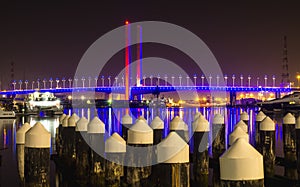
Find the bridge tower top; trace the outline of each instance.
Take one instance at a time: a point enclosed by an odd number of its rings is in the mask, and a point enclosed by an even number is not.
[[[283,54],[282,69],[282,78],[281,82],[282,86],[286,86],[289,85],[290,81],[289,73],[288,68],[288,62],[287,45],[287,38],[288,37],[284,36],[283,50]]]

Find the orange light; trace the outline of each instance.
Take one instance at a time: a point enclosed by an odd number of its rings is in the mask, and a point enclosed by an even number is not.
[[[125,24],[128,25],[129,23],[128,19],[127,21],[126,19]]]

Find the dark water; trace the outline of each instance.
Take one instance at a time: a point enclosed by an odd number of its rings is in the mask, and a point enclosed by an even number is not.
[[[0,186],[19,186],[20,182],[17,168],[16,153],[16,146],[15,142],[16,136],[16,132],[24,122],[29,122],[32,126],[39,120],[51,134],[52,145],[50,151],[51,155],[55,153],[55,130],[59,123],[58,116],[51,117],[25,116],[15,119],[0,119],[0,154],[1,158],[0,163]],[[232,131],[234,126],[239,120],[239,116],[241,112],[246,111],[250,117],[249,123],[250,127],[250,143],[254,143],[255,123],[255,115],[259,108],[250,108],[246,109],[242,108],[225,108],[218,107],[214,108],[170,108],[157,112],[151,109],[132,109],[131,114],[136,118],[140,116],[144,116],[150,125],[153,118],[158,114],[165,123],[164,135],[166,136],[169,132],[169,123],[172,118],[177,115],[180,116],[191,128],[191,122],[194,116],[197,111],[201,112],[210,122],[215,114],[219,113],[225,116],[225,123],[228,124],[226,129],[227,141],[228,143],[228,136]],[[103,108],[101,109],[93,110],[83,109],[65,110],[65,114],[71,114],[74,112],[81,117],[83,116],[92,118],[96,115],[106,124],[106,128],[110,136],[113,132],[117,132],[121,133],[120,119],[125,113],[125,109],[119,109]],[[269,116],[274,119],[276,123],[276,155],[278,156],[283,157],[282,132],[282,116]],[[55,165],[53,161],[51,161],[51,186],[58,186],[56,179]],[[276,174],[283,176],[284,168],[276,166]],[[210,145],[212,140],[210,135]]]

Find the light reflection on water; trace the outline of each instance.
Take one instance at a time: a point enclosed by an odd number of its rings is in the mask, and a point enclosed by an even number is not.
[[[51,134],[51,148],[50,150],[51,154],[55,153],[55,131],[59,124],[59,116],[49,117],[27,116],[21,117],[14,120],[0,119],[0,155],[2,156],[2,160],[0,168],[0,186],[17,186],[19,182],[18,178],[18,174],[16,160],[16,155],[15,136],[16,132],[24,122],[29,122],[32,126],[39,120]],[[169,123],[172,118],[177,115],[181,117],[186,122],[189,127],[190,136],[192,135],[191,126],[192,119],[196,112],[201,112],[211,124],[213,117],[217,112],[225,116],[225,123],[227,124],[226,135],[227,133],[226,144],[228,141],[228,136],[233,130],[235,125],[239,120],[241,112],[246,111],[249,115],[249,127],[250,143],[254,143],[255,123],[255,116],[258,109],[256,108],[223,108],[218,107],[214,108],[170,108],[158,111],[152,108],[141,108],[131,109],[131,113],[134,122],[139,116],[145,117],[149,125],[157,113],[165,123],[164,137],[166,137],[169,132]],[[125,109],[121,108],[114,109],[108,108],[101,108],[99,109],[70,109],[64,111],[65,113],[70,115],[74,112],[80,117],[84,116],[91,119],[96,115],[106,124],[106,130],[110,136],[114,132],[122,133],[122,129],[120,123],[122,117],[125,113]],[[276,125],[276,155],[283,157],[282,131],[281,118],[275,117]],[[211,133],[209,140],[211,146],[212,140]],[[194,142],[190,142],[191,148]],[[50,177],[53,183],[54,177]],[[277,170],[281,173],[281,169]]]

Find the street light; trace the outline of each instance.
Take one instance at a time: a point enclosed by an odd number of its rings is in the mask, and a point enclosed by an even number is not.
[[[85,86],[85,77],[82,77],[81,81],[82,79],[82,88],[86,87]]]
[[[167,81],[168,77],[165,73],[165,78],[164,76],[165,80],[165,86],[167,86]]]
[[[63,88],[65,88],[65,82],[66,80],[64,76],[62,79],[63,84]]]
[[[34,90],[34,85],[35,81],[32,81],[32,90]]]
[[[252,76],[248,75],[248,87],[252,86],[251,85],[251,77]]]
[[[44,89],[46,89],[46,81],[47,81],[44,77],[43,82]]]
[[[143,78],[143,84],[141,85],[146,86],[146,81],[145,83],[146,79],[146,75],[144,73]],[[123,76],[122,79],[123,81]]]
[[[102,87],[104,87],[104,76],[101,76],[102,83]]]
[[[111,84],[111,77],[109,75],[108,80],[108,85],[110,88]]]
[[[224,76],[225,82],[225,86],[227,86],[227,84],[228,76],[226,75]]]
[[[240,86],[243,87],[243,75],[241,75],[240,78]]]
[[[181,86],[181,82],[182,76],[180,74],[179,79],[179,86]]]
[[[198,85],[196,84],[197,76],[195,73],[193,79],[194,77],[194,86]]]
[[[217,86],[219,86],[219,78],[220,78],[218,74],[216,78],[217,78]]]
[[[235,84],[235,75],[233,73],[232,78],[232,85],[234,88]]]
[[[203,88],[204,84],[204,78],[205,78],[203,74],[201,76],[201,85]]]
[[[174,86],[174,81],[175,77],[173,76],[171,77],[172,81],[172,86]]]
[[[25,80],[25,90],[29,89],[28,88],[28,80]]]
[[[209,78],[209,88],[211,86],[212,80],[212,75],[210,73]]]
[[[276,79],[275,75],[272,76],[273,83],[273,87],[275,87],[275,83]]]
[[[186,78],[187,82],[187,86],[189,86],[189,78],[188,74]]]
[[[259,79],[261,78],[257,77],[257,87],[259,87]]]
[[[37,79],[37,88],[40,89],[40,79]]]
[[[50,89],[52,89],[52,87],[53,79],[51,77],[49,81],[50,83]],[[33,80],[33,82],[34,82],[34,81]]]
[[[91,77],[89,75],[88,80],[88,86],[90,89],[91,85]]]
[[[77,88],[78,84],[78,78],[76,76],[74,79],[75,84],[74,87]]]
[[[159,86],[160,75],[158,73],[157,80],[157,85]]]
[[[95,81],[95,89],[97,87],[98,77],[97,75],[94,79]]]
[[[152,86],[153,80],[153,76],[151,74],[150,76],[150,86]]]
[[[16,81],[15,80],[11,83],[13,84],[13,90],[15,90],[16,85]]]
[[[118,85],[118,77],[115,77],[115,84],[117,88]]]
[[[59,87],[59,80],[60,79],[56,78],[56,89],[60,88]]]
[[[265,87],[267,87],[267,76],[266,74],[264,78],[265,82]]]
[[[22,80],[20,80],[19,83],[19,90],[22,90]]]
[[[73,87],[72,86],[72,79],[70,77],[68,80],[69,84],[69,88]]]
[[[124,81],[124,75],[122,75],[122,86],[124,87],[125,86]]]

